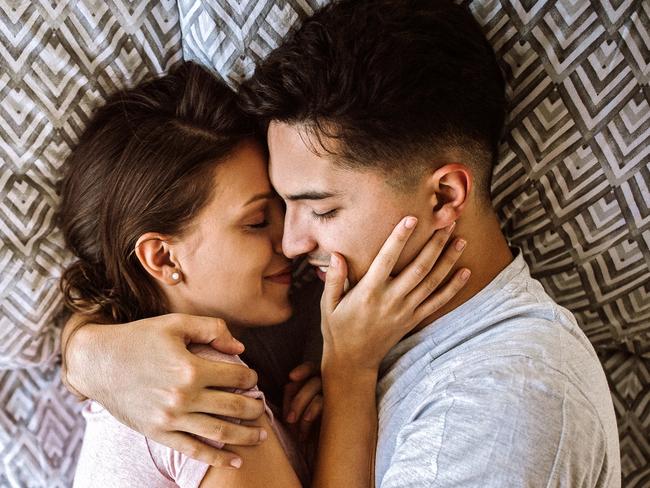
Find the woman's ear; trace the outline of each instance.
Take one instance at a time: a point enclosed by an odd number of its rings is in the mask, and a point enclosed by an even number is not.
[[[427,187],[430,193],[430,202],[434,218],[436,228],[441,228],[449,225],[458,220],[462,213],[467,203],[472,190],[473,180],[473,176],[471,171],[466,165],[459,163],[450,163],[442,166],[435,170],[427,179]]]
[[[170,245],[168,236],[150,232],[142,235],[137,242],[134,251],[143,268],[155,279],[164,284],[172,286],[182,282],[182,274],[180,268],[180,264],[175,259]]]

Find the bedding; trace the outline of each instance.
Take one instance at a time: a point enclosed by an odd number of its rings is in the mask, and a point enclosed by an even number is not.
[[[558,302],[572,310],[598,351],[609,379],[619,420],[624,486],[648,486],[650,473],[650,287],[650,1],[608,0],[597,2],[510,0],[464,0],[494,47],[507,80],[510,115],[499,162],[493,174],[493,200],[510,243],[521,248],[533,273]],[[253,71],[255,62],[265,56],[297,22],[327,0],[154,0],[0,1],[0,384],[0,486],[70,486],[83,426],[78,405],[59,383],[58,334],[63,317],[57,279],[69,258],[53,219],[62,162],[84,127],[93,107],[112,91],[166,71],[182,59],[194,59],[210,67],[234,87]]]

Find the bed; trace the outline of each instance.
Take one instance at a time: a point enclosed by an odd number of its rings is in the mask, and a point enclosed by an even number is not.
[[[509,243],[521,249],[535,276],[559,303],[571,309],[597,350],[609,380],[619,424],[624,487],[650,486],[650,1],[601,1],[470,0],[460,2],[474,14],[496,51],[507,80],[510,113],[499,164],[494,168],[492,196]],[[0,487],[70,487],[83,430],[80,406],[59,382],[59,331],[65,316],[56,280],[70,258],[53,219],[63,160],[86,124],[93,108],[115,90],[165,72],[184,59],[194,59],[209,67],[235,87],[298,21],[326,0],[162,0],[4,1],[0,1],[0,376]]]

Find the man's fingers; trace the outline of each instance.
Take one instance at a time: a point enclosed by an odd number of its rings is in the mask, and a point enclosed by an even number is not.
[[[415,288],[411,293],[407,295],[407,302],[409,307],[414,310],[419,305],[431,296],[443,282],[460,257],[466,245],[466,240],[457,238],[447,246],[433,268],[428,274]]]
[[[417,223],[417,218],[413,217],[406,217],[400,221],[386,240],[375,258],[371,264],[363,280],[375,284],[384,282],[389,277]]]
[[[263,402],[258,399],[252,398],[239,394],[216,390],[204,389],[192,404],[191,408],[193,412],[198,413],[227,416],[243,420],[255,420],[264,414],[265,410]]]
[[[295,368],[289,373],[290,380],[295,382],[302,381],[308,378],[318,372],[318,368],[314,362],[310,361],[306,361]]]
[[[445,246],[456,224],[452,224],[435,232],[419,253],[408,266],[406,266],[390,284],[396,295],[405,296],[411,292],[423,281],[427,278],[434,267],[437,269],[441,267],[441,263],[438,263],[438,259],[445,248]]]
[[[187,384],[199,387],[232,388],[246,390],[253,388],[257,383],[258,377],[255,371],[243,365],[209,360],[195,356],[192,361],[191,366],[186,368],[181,372],[185,377]]]
[[[344,287],[347,276],[347,265],[344,259],[339,255],[335,253],[332,253],[330,259],[330,264],[327,271],[325,284],[322,298],[322,302],[328,312],[332,312],[339,303],[344,292]]]
[[[316,376],[309,379],[298,392],[291,403],[289,413],[286,418],[287,423],[294,423],[301,418],[312,399],[322,391],[322,382],[320,376]]]
[[[221,468],[228,468],[232,469],[240,467],[242,463],[241,457],[229,451],[211,446],[188,434],[181,432],[170,432],[162,442],[166,445],[184,454],[189,457],[210,465]]]
[[[441,308],[451,300],[466,284],[471,274],[470,269],[463,268],[456,271],[450,280],[417,308],[414,315],[415,319],[415,323],[419,323],[426,318]]]
[[[322,412],[323,404],[323,399],[322,395],[318,394],[311,401],[307,409],[301,419],[299,430],[300,439],[302,440],[306,439],[315,421],[318,419]]]
[[[238,424],[217,418],[209,415],[198,413],[192,413],[183,417],[182,425],[178,425],[174,426],[175,430],[181,430],[213,441],[231,445],[249,446],[256,445],[265,440],[269,435],[263,428]]]
[[[170,318],[179,331],[182,335],[186,344],[194,343],[209,344],[217,350],[226,354],[241,354],[244,350],[244,345],[233,337],[228,328],[224,320],[218,318],[186,315],[182,314],[171,314]]]
[[[302,383],[295,382],[291,382],[285,385],[283,393],[283,408],[282,412],[283,418],[287,418],[291,407],[291,403],[296,394],[302,386]]]

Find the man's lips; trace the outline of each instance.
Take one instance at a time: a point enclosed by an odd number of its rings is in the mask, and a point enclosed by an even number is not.
[[[329,266],[327,265],[323,266],[315,263],[310,263],[315,269],[317,276],[324,282],[326,278],[326,274]]]
[[[313,263],[310,263],[315,269],[317,275],[319,279],[321,279],[324,283],[326,280],[326,276],[328,269],[329,266],[324,266]],[[347,292],[350,288],[350,282],[348,278],[347,277],[344,283],[344,292]]]
[[[277,273],[264,277],[266,279],[272,282],[281,284],[290,285],[292,282],[292,269],[290,266]]]

